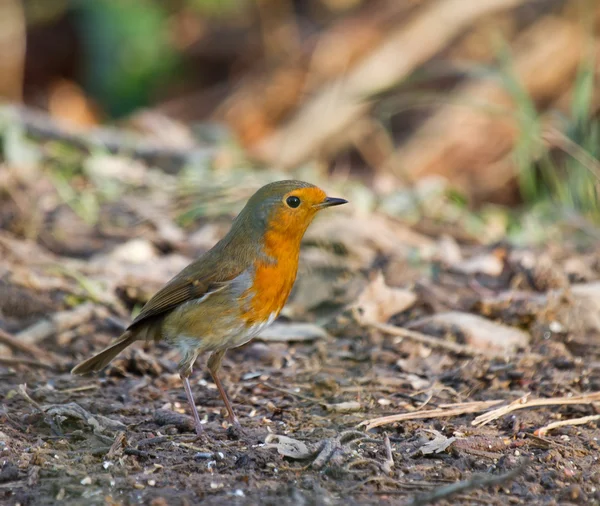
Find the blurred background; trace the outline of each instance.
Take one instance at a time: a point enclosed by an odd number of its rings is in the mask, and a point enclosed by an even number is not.
[[[61,171],[62,196],[80,197],[88,182],[72,180],[85,160],[69,150],[76,148],[88,155],[103,152],[128,156],[172,174],[194,174],[212,190],[197,197],[220,195],[211,185],[217,180],[221,189],[227,177],[239,187],[240,177],[273,178],[295,176],[345,182],[360,208],[377,208],[395,216],[440,219],[483,208],[487,230],[493,239],[514,232],[531,239],[531,230],[521,231],[523,217],[509,210],[527,208],[552,221],[567,220],[578,229],[598,221],[599,130],[598,125],[598,25],[600,7],[594,0],[488,0],[484,2],[449,0],[0,0],[0,77],[2,156],[10,167],[48,160]]]

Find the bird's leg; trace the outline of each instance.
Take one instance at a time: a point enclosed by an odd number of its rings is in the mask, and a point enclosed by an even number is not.
[[[194,422],[197,435],[202,435],[203,429],[193,396],[189,380],[189,376],[191,372],[191,369],[186,373],[179,373],[182,380],[187,398],[189,404],[194,418]]]
[[[218,370],[220,366],[226,350],[220,350],[212,353],[208,361],[208,368],[213,380],[217,387],[228,412],[228,419],[231,424],[238,429],[241,429],[241,425],[233,410],[227,394],[217,374]]]

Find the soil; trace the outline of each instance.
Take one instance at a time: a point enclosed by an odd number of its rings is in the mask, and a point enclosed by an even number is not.
[[[593,291],[600,276],[598,248],[569,248],[564,244],[535,249],[457,242],[454,247],[465,259],[499,260],[502,269],[467,269],[459,259],[404,255],[400,241],[390,250],[381,245],[374,256],[353,257],[344,247],[331,253],[347,259],[347,267],[303,269],[284,322],[317,321],[329,334],[270,342],[258,339],[226,354],[221,375],[244,429],[242,434],[227,426],[223,404],[201,358],[191,381],[205,429],[203,436],[195,435],[183,388],[176,372],[177,354],[163,345],[136,343],[96,377],[73,377],[70,368],[117,337],[130,312],[204,247],[159,236],[156,226],[141,225],[119,210],[119,225],[88,227],[67,209],[68,220],[57,222],[59,211],[53,212],[54,242],[25,240],[6,204],[1,212],[10,226],[0,233],[1,280],[0,329],[24,347],[2,338],[0,373],[0,503],[14,505],[121,505],[268,504],[279,505],[428,504],[439,494],[439,504],[590,504],[600,502],[598,404],[587,402],[523,408],[479,426],[471,423],[490,407],[454,416],[432,415],[367,429],[360,423],[388,415],[425,412],[451,404],[493,400],[506,404],[523,399],[561,398],[600,391],[600,368],[596,296],[579,297],[575,285]],[[381,320],[460,345],[456,351],[389,334],[359,319],[347,305],[378,270],[392,286],[411,290],[417,301]],[[450,311],[476,315],[501,325],[498,335],[482,335],[458,325],[433,325],[427,318]],[[128,267],[115,252],[134,237],[151,244],[156,254]],[[59,230],[66,230],[88,247],[75,252],[61,247]],[[194,223],[195,231],[209,230],[217,236],[226,228],[227,218]],[[336,279],[337,295],[326,295],[316,308],[301,302],[308,292],[327,293]],[[592,416],[584,425],[569,424],[540,433],[535,431],[553,422]],[[436,236],[421,236],[423,247],[446,251]],[[508,346],[508,329],[521,331],[529,340]],[[302,253],[308,264],[316,258],[309,246]],[[452,495],[443,487],[459,484]],[[403,233],[419,234],[402,224]]]

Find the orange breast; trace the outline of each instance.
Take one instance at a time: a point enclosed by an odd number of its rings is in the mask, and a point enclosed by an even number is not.
[[[295,281],[297,271],[301,236],[297,239],[289,236],[282,237],[278,234],[268,232],[265,236],[265,243],[264,252],[268,258],[259,258],[254,265],[254,281],[247,294],[249,301],[248,305],[242,316],[248,326],[262,323],[277,316],[285,304]]]

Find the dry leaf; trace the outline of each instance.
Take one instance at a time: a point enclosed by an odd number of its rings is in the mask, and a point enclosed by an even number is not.
[[[438,454],[445,451],[458,438],[454,437],[448,438],[439,432],[435,430],[428,430],[434,435],[434,439],[428,442],[418,449],[422,455],[426,455],[434,453]]]
[[[502,273],[503,267],[503,261],[496,255],[491,252],[474,256],[468,259],[463,260],[452,265],[452,269],[463,274],[469,275],[478,274],[485,274],[491,276],[498,276]]]
[[[397,288],[392,288],[387,286],[381,272],[379,272],[373,281],[370,282],[360,295],[352,308],[357,312],[359,321],[363,324],[378,323],[386,323],[390,317],[405,310],[414,304],[417,298],[415,294],[409,290]]]
[[[298,440],[285,436],[273,434],[269,434],[265,439],[265,444],[264,448],[276,448],[280,455],[296,459],[305,459],[311,456],[314,452],[310,451],[306,444]]]
[[[518,348],[528,346],[530,338],[529,334],[519,329],[500,324],[474,314],[450,311],[450,312],[440,313],[420,319],[408,326],[428,333],[428,328],[440,329],[454,333],[458,331],[464,336],[465,344],[485,350],[508,353],[514,353]]]
[[[327,332],[319,326],[309,323],[275,323],[262,331],[257,338],[266,341],[282,342],[303,341],[311,341],[328,337]]]

